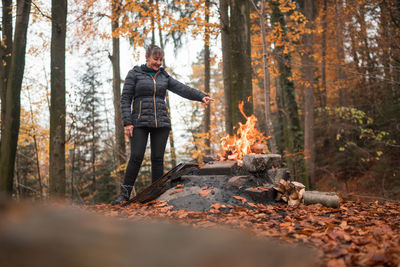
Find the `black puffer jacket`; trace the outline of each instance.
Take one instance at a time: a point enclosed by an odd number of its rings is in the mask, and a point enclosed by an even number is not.
[[[200,91],[183,84],[172,78],[162,67],[153,77],[144,71],[145,65],[140,66],[136,66],[129,71],[124,84],[121,97],[121,107],[122,117],[124,125],[133,125],[136,127],[151,127],[155,128],[164,127],[171,127],[171,123],[166,105],[165,95],[167,89],[187,99],[201,101],[207,95]]]

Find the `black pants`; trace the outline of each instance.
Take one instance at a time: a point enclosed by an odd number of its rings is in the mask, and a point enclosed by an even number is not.
[[[135,127],[133,130],[133,136],[130,140],[131,148],[131,153],[130,157],[125,173],[124,180],[124,184],[133,186],[138,174],[141,165],[144,157],[146,147],[149,133],[150,135],[152,174],[152,182],[156,181],[159,178],[163,175],[163,165],[164,155],[165,149],[169,134],[170,128],[161,128]]]

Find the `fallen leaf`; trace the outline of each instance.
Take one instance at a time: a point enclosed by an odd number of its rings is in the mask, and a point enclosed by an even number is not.
[[[341,258],[337,259],[332,259],[328,261],[327,266],[328,267],[346,267],[346,265],[343,259]]]
[[[171,195],[181,192],[185,189],[181,188],[179,189],[174,190],[172,193],[169,194]]]
[[[203,190],[201,191],[200,194],[202,197],[206,197],[210,194],[213,189],[214,188],[209,188],[211,189]]]
[[[252,187],[248,189],[255,191],[261,190],[264,191],[269,191],[269,188],[263,187],[264,186],[259,186],[257,187]]]
[[[239,196],[233,196],[233,198],[234,198],[241,201],[243,205],[244,204],[247,202],[247,199],[243,197]]]
[[[218,210],[223,206],[219,203],[215,203],[211,205],[212,208]]]
[[[165,201],[157,201],[155,205],[153,206],[156,207],[163,207],[167,205],[167,202]]]
[[[257,205],[251,202],[247,202],[248,205],[252,207],[257,208]]]

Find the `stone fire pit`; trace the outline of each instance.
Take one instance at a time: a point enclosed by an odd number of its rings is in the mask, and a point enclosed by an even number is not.
[[[189,173],[170,179],[167,190],[156,199],[165,201],[176,209],[184,209],[192,211],[205,211],[213,207],[211,206],[217,203],[224,205],[228,208],[232,206],[242,206],[248,208],[252,208],[256,203],[268,204],[272,204],[275,197],[275,190],[272,188],[273,184],[279,183],[280,179],[289,180],[290,176],[288,170],[282,167],[281,155],[275,154],[252,154],[244,156],[242,166],[238,166],[237,161],[212,161],[198,168],[192,168]]]

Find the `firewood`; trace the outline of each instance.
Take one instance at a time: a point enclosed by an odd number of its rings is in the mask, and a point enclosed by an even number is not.
[[[303,195],[303,200],[306,205],[319,203],[323,205],[328,207],[337,208],[339,205],[339,198],[335,193],[329,192],[309,191],[305,191]]]
[[[194,163],[180,163],[153,183],[147,187],[141,192],[131,199],[125,202],[122,206],[126,206],[130,204],[135,202],[144,203],[154,200],[171,187],[170,182],[179,178],[183,175],[187,174],[192,171],[198,169],[198,164]]]
[[[299,182],[293,181],[286,181],[281,178],[280,182],[273,187],[277,192],[275,200],[278,201],[283,200],[281,201],[287,202],[290,207],[297,207],[301,202],[307,205],[312,204],[316,204],[318,203],[328,207],[338,208],[339,204],[339,197],[334,193],[329,192],[309,191],[305,191],[305,186]]]

